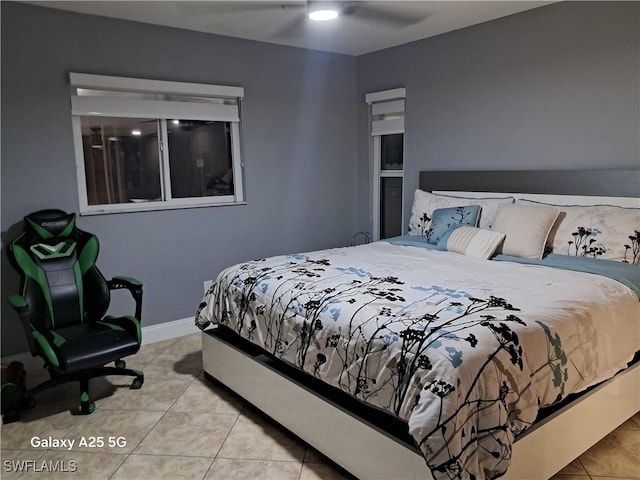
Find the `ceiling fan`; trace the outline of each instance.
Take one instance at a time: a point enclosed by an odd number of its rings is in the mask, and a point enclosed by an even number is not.
[[[234,1],[192,2],[178,2],[177,6],[183,13],[193,15],[209,15],[233,13],[257,13],[280,10],[285,11],[296,11],[296,16],[285,27],[276,32],[276,36],[283,37],[291,36],[301,33],[309,19],[314,20],[314,15],[321,15],[321,20],[328,20],[338,17],[347,18],[351,21],[357,21],[398,28],[406,27],[423,21],[427,16],[423,10],[416,10],[415,6],[416,2],[408,1],[330,1],[326,0],[288,1],[266,1],[238,0]]]
[[[380,1],[334,1],[308,0],[297,6],[310,18],[313,19],[313,14],[318,12],[327,11],[333,11],[339,15],[349,16],[368,21],[389,24],[395,26],[406,26],[418,23],[426,18],[424,13],[419,13],[408,11],[405,8],[416,2]]]

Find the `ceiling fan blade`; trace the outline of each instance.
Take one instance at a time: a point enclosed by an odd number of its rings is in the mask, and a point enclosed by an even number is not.
[[[413,12],[397,7],[410,7],[413,2],[386,2],[384,7],[375,5],[375,2],[345,2],[343,9],[344,15],[351,15],[360,19],[402,27],[404,27],[419,23],[426,19],[429,15],[422,12]]]
[[[283,2],[273,1],[251,1],[237,0],[235,1],[184,1],[176,2],[176,6],[177,10],[184,14],[197,16],[202,15],[210,15],[232,13],[264,12],[284,9],[289,8],[306,8],[306,2],[302,0],[296,1],[297,0]]]
[[[300,13],[295,16],[296,17],[285,24],[285,25],[274,32],[273,37],[281,39],[288,39],[300,37],[305,33],[306,27],[305,18],[306,18],[304,13]]]

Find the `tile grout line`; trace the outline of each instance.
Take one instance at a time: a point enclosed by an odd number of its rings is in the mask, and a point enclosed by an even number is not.
[[[182,397],[190,385],[197,379],[197,374],[190,383],[189,383],[185,389],[171,405],[159,418],[151,427],[145,435],[141,439],[126,457],[124,460],[114,471],[107,479],[108,480],[112,479],[120,469],[122,466],[142,443],[163,418],[169,413],[170,409],[175,403],[178,399]],[[161,355],[160,353],[154,357],[154,359]],[[117,409],[123,411],[127,411],[129,410]],[[148,366],[150,364],[153,362],[149,362]]]
[[[590,480],[592,480],[592,478],[585,466],[579,458],[579,457],[575,459],[581,467],[582,467],[589,479]]]
[[[193,379],[187,384],[185,388],[175,400],[171,404],[167,410],[167,412],[171,411],[171,410],[175,404],[179,401],[188,389],[193,385],[200,375],[204,370],[202,368],[200,371],[193,375]]]
[[[207,468],[202,476],[200,480],[205,480],[208,473],[210,471],[213,464],[216,458],[215,455],[211,460],[208,467]]]
[[[304,459],[306,455],[306,451],[307,449],[305,446],[305,455],[303,456],[303,460],[300,464],[300,469],[298,473],[297,480],[301,480],[303,468],[304,468]]]
[[[132,450],[126,455],[124,460],[118,466],[107,478],[107,480],[112,479],[118,472],[129,458],[142,443],[145,439],[158,424],[162,420],[177,401],[177,398],[162,415],[158,419],[151,427],[148,432],[144,435]],[[190,382],[178,397],[178,399],[183,395],[195,380],[197,377],[194,376],[193,380]],[[158,353],[142,368],[144,368],[152,364],[154,360],[158,358],[162,353]],[[172,345],[178,341],[175,339],[168,345]],[[127,411],[131,411],[124,409],[120,408],[114,410]],[[144,384],[142,386],[144,389]]]
[[[164,417],[167,412],[160,416],[156,422],[150,427],[148,431],[141,439],[131,451],[130,453],[126,454],[126,457],[123,463],[118,466],[111,475],[107,477],[107,480],[112,479],[113,477],[123,465],[135,451],[144,440],[155,427]],[[120,411],[124,411],[127,412],[131,410],[124,410],[120,409]]]
[[[203,371],[203,369],[194,374],[192,380],[186,384],[186,387],[164,412],[160,418],[153,424],[147,433],[130,453],[126,455],[124,460],[107,479],[111,479],[116,475],[118,471],[131,455],[143,455],[156,456],[159,454],[147,454],[143,453],[137,454],[135,452],[137,448],[141,445],[151,432],[165,417],[169,413],[177,413],[170,410],[185,393],[190,386],[194,384],[198,377]],[[196,456],[193,458],[211,458],[209,465],[204,474],[201,480],[203,479],[209,471],[216,457],[212,458],[207,456],[203,457]],[[167,457],[187,457],[183,455],[160,455]],[[154,359],[163,354],[159,353]],[[119,410],[128,411],[128,410],[119,409]],[[149,409],[144,411],[150,411]]]
[[[302,476],[302,470],[304,467],[304,457],[302,457],[302,462],[300,462],[300,470],[298,473],[298,480],[301,480]],[[305,449],[305,456],[307,452],[306,451],[306,446]]]
[[[213,464],[218,457],[219,454],[225,443],[229,437],[230,434],[233,430],[239,419],[241,414],[239,413],[238,413],[235,420],[231,426],[231,427],[225,436],[224,440],[220,443],[220,446],[216,452],[209,467],[205,473],[205,474],[202,479],[206,478],[206,477],[211,470]],[[220,457],[223,458],[225,457]]]
[[[151,432],[166,415],[175,404],[184,394],[189,387],[194,384],[198,377],[203,371],[201,368],[197,373],[193,374],[190,381],[185,383],[185,388],[171,404],[151,426],[148,431],[140,440],[130,452],[114,453],[108,454],[117,456],[119,461],[114,467],[113,471],[104,478],[110,479],[114,477],[124,464]],[[4,451],[24,451],[30,454],[35,454],[36,460],[50,453],[55,454],[62,450],[56,449],[27,449],[15,448],[13,449],[1,449]],[[68,438],[76,433],[92,418],[88,415],[83,415],[77,424],[69,426],[63,433],[63,438]],[[104,412],[114,411],[129,412],[132,410],[120,408],[111,409],[106,406],[100,405],[95,408]],[[144,361],[144,366],[137,365],[137,369],[143,370],[154,362],[162,353],[157,353],[145,363]],[[82,451],[81,454],[103,454],[108,452],[100,451]],[[203,457],[211,460],[205,474],[210,469],[215,457]],[[139,411],[150,412],[160,412],[157,410],[147,410],[143,408]],[[180,340],[176,339],[169,345],[174,346]],[[17,478],[22,478],[25,473],[21,473]]]

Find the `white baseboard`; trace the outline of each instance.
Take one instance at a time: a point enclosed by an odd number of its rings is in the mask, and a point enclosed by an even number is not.
[[[145,345],[200,332],[200,331],[195,325],[195,321],[193,317],[190,317],[181,319],[142,328],[142,344]],[[28,352],[2,357],[2,365],[7,365],[13,361],[17,361],[22,363],[27,371],[41,370],[45,361],[39,357],[34,357]]]
[[[199,333],[200,331],[195,325],[195,321],[194,317],[185,318],[142,328],[142,344],[145,345],[183,336],[195,333]]]

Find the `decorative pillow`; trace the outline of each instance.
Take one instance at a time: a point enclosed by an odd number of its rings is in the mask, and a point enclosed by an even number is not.
[[[463,225],[476,227],[481,209],[478,205],[468,205],[463,206],[436,209],[433,213],[430,227],[425,234],[428,243],[436,245],[444,234],[453,228]]]
[[[446,195],[434,194],[416,188],[412,209],[412,213],[409,224],[409,234],[414,235],[425,235],[431,226],[431,222],[433,213],[435,209],[470,205],[471,204],[480,206],[481,210],[479,222],[479,227],[487,229],[490,228],[499,206],[503,204],[511,204],[516,200],[512,197],[494,198],[484,198],[480,199],[459,197]]]
[[[445,233],[440,240],[437,245],[438,250],[444,250],[484,259],[488,259],[492,257],[505,238],[505,234],[500,232],[467,226],[461,226],[452,229]]]
[[[560,212],[559,216],[547,240],[548,249],[556,254],[583,256],[624,262],[632,264],[640,264],[640,208],[629,208],[605,205],[585,206],[566,206],[556,205]],[[537,202],[524,200],[518,200],[517,204],[526,205],[548,205]]]
[[[502,254],[534,259],[541,259],[545,251],[546,240],[559,213],[558,209],[552,206],[512,204],[514,205],[501,205],[491,228],[506,235],[502,248]]]

